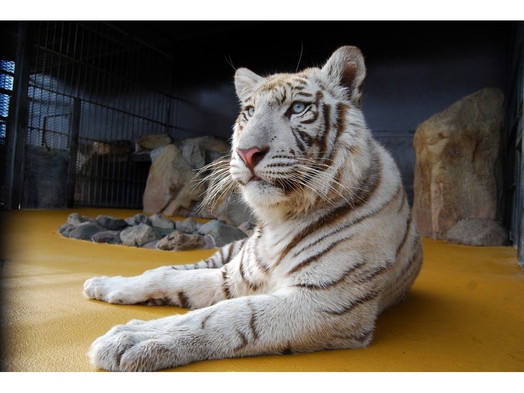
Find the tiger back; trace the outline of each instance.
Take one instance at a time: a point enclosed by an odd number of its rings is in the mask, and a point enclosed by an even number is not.
[[[117,303],[161,302],[196,309],[188,313],[137,325],[132,323],[112,330],[93,344],[89,355],[95,366],[110,369],[158,369],[206,359],[364,347],[371,342],[377,316],[386,308],[400,301],[407,295],[422,266],[422,248],[398,170],[391,156],[373,137],[365,122],[361,108],[362,85],[366,74],[363,56],[356,47],[342,47],[336,51],[322,68],[310,68],[295,74],[279,74],[263,77],[243,68],[236,70],[235,85],[241,108],[234,130],[230,161],[222,160],[213,177],[211,196],[232,188],[237,189],[256,215],[257,225],[251,238],[222,247],[208,259],[192,265],[158,268],[134,278],[94,278],[85,283],[86,297]],[[124,345],[122,335],[137,337],[132,344]]]

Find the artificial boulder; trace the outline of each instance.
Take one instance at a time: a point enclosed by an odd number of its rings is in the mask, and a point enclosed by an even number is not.
[[[504,121],[503,106],[504,96],[500,89],[486,88],[467,96],[420,124],[417,128],[413,142],[416,155],[413,216],[421,235],[445,240],[447,231],[460,221],[471,218],[483,218],[498,221],[501,215],[500,203],[502,186],[501,139]]]
[[[204,186],[201,182],[193,181],[196,174],[184,158],[180,149],[172,143],[165,147],[161,153],[151,165],[143,198],[143,208],[145,213],[161,213],[168,216],[187,216],[197,202],[201,199],[200,196],[204,190]]]

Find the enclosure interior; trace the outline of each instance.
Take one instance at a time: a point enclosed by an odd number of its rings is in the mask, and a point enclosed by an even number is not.
[[[3,161],[1,203],[4,209],[24,208],[99,207],[140,208],[150,162],[134,154],[136,138],[149,134],[169,134],[174,140],[207,135],[229,138],[239,108],[232,82],[235,68],[247,67],[262,75],[277,72],[290,72],[322,64],[336,48],[342,45],[357,45],[366,56],[367,76],[364,86],[363,108],[368,124],[375,136],[392,152],[398,163],[409,196],[412,201],[415,158],[412,142],[417,125],[461,98],[485,87],[502,88],[506,96],[507,123],[505,138],[505,224],[517,240],[521,217],[520,142],[522,103],[522,23],[510,22],[110,22],[53,22],[1,22],[4,45],[0,54],[0,90],[1,95],[0,138]]]

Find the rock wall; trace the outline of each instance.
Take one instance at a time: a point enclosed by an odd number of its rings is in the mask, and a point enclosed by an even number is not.
[[[502,169],[501,160],[501,140],[504,121],[503,103],[504,97],[501,89],[485,88],[461,99],[443,111],[433,116],[418,126],[414,138],[414,145],[416,157],[414,177],[414,194],[413,215],[421,236],[445,239],[448,231],[460,221],[472,218],[500,220],[501,216]]]

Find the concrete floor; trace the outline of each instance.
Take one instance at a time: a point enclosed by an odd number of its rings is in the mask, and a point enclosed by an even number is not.
[[[270,356],[200,362],[168,371],[524,371],[524,270],[518,265],[516,250],[512,247],[489,247],[481,248],[452,245],[424,239],[425,256],[423,269],[406,301],[379,316],[374,340],[368,348],[356,350],[342,350],[285,356]],[[131,319],[151,319],[186,311],[177,307],[121,306],[86,300],[81,294],[83,283],[87,278],[97,275],[137,275],[148,269],[167,264],[181,264],[195,262],[210,255],[211,251],[173,252],[148,250],[85,242],[64,238],[56,232],[72,211],[94,217],[102,213],[124,218],[134,215],[138,211],[99,209],[17,211],[0,213],[4,224],[2,259],[10,259],[1,266],[2,303],[5,307],[6,323],[2,330],[9,340],[4,357],[7,371],[93,371],[86,358],[86,353],[92,341],[116,324],[125,323]]]

